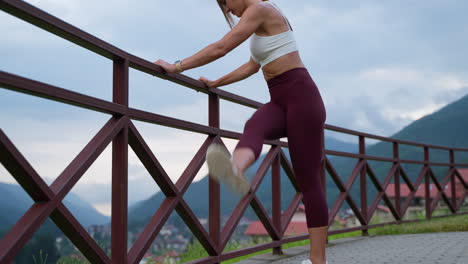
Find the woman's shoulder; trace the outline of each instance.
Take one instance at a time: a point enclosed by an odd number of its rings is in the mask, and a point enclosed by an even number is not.
[[[246,10],[247,11],[254,13],[255,13],[258,15],[267,14],[270,10],[271,6],[272,5],[267,2],[269,1],[263,1],[256,3],[249,6]]]
[[[261,20],[262,22],[270,20],[274,17],[278,15],[278,11],[276,10],[275,9],[274,4],[269,2],[270,1],[260,1],[249,6],[244,12],[241,18],[242,19],[244,18],[248,20],[252,19]]]
[[[276,17],[278,14],[283,15],[281,11],[273,2],[267,1],[260,1],[248,7],[246,11],[250,9],[251,12],[256,15],[259,16],[259,15],[263,17],[268,18]]]

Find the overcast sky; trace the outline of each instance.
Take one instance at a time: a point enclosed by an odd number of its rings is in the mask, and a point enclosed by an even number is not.
[[[327,111],[327,124],[384,136],[390,136],[414,121],[443,107],[468,93],[468,2],[463,0],[348,1],[326,0],[275,0],[291,21],[303,61],[320,89]],[[136,1],[124,0],[102,1],[80,0],[32,0],[27,2],[109,43],[146,60],[155,61],[160,58],[171,62],[188,57],[207,45],[220,39],[229,29],[214,0],[182,0],[176,1],[142,0]],[[39,174],[51,183],[111,116],[105,115],[0,89],[0,118],[1,128],[23,153]],[[15,74],[107,100],[112,98],[112,62],[0,11],[0,70]],[[130,71],[130,106],[207,125],[207,96],[134,70]],[[206,136],[135,122],[138,128],[172,179],[176,181]],[[73,190],[86,200],[96,205],[101,211],[108,210],[110,201],[111,159],[109,146]],[[185,72],[188,76],[215,79],[235,69],[249,59],[248,43],[244,43],[225,57],[211,64]],[[134,154],[130,152],[130,201],[134,202],[152,195],[156,187]],[[225,90],[262,102],[269,101],[268,90],[262,76],[259,72],[247,80],[228,86]],[[243,124],[254,111],[229,103],[221,102],[221,127],[242,132]],[[0,166],[0,181],[15,182],[12,177]],[[326,132],[327,136],[357,142],[356,138]],[[227,139],[228,146],[232,149],[236,142]],[[205,166],[196,179],[206,175]],[[103,191],[97,196],[94,190],[97,186]]]

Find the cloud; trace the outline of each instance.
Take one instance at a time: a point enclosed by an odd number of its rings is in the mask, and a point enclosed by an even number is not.
[[[46,120],[33,117],[0,115],[0,121],[2,124],[2,129],[41,177],[50,181],[58,177],[58,176],[79,153],[92,138],[105,122],[99,118],[92,120],[88,119],[78,120]],[[109,181],[101,177],[102,173],[108,171],[110,154],[110,147],[108,147],[87,173],[96,175],[93,177],[85,177],[84,183],[101,183]]]
[[[344,127],[381,135],[389,136],[410,123],[437,110],[461,97],[468,92],[468,78],[449,73],[415,69],[402,66],[403,67],[380,67],[363,70],[354,74],[345,74],[341,76],[334,76],[332,80],[325,80],[328,89],[337,89],[328,94],[336,94],[331,99],[326,94],[324,99],[327,103],[327,110],[332,113],[327,116],[327,121],[333,123],[339,123]]]

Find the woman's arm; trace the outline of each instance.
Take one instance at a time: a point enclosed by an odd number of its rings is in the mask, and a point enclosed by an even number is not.
[[[214,81],[210,81],[203,77],[200,78],[200,81],[204,82],[209,88],[213,88],[227,85],[236,82],[240,81],[247,78],[260,70],[260,66],[258,63],[254,62],[252,58],[250,58],[250,61],[228,74]]]
[[[264,17],[263,12],[266,12],[264,5],[253,5],[245,11],[240,20],[239,23],[220,40],[214,43],[209,45],[195,54],[181,61],[181,65],[182,71],[198,67],[207,64],[224,56],[250,37],[263,22]],[[168,72],[179,72],[174,65],[161,60],[159,60],[155,63],[163,67]]]

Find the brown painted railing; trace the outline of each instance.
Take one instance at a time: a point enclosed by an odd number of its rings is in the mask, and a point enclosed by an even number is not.
[[[220,226],[220,185],[213,181],[209,180],[209,231],[205,230],[183,197],[198,171],[204,163],[207,147],[214,142],[223,143],[222,138],[238,139],[241,134],[220,129],[219,103],[222,99],[253,108],[261,107],[261,103],[218,89],[207,89],[201,82],[180,74],[165,74],[159,66],[125,52],[24,2],[16,0],[0,0],[0,8],[6,12],[107,58],[113,60],[113,103],[4,72],[0,72],[0,86],[6,89],[113,115],[110,119],[50,186],[45,183],[2,130],[0,130],[0,161],[4,166],[31,197],[34,203],[0,242],[0,263],[10,263],[49,216],[91,263],[138,263],[142,258],[174,209],[175,209],[210,256],[191,263],[216,263],[239,256],[271,248],[275,254],[281,254],[281,244],[307,239],[307,234],[285,238],[284,233],[302,199],[297,187],[292,167],[281,147],[287,147],[287,143],[279,141],[264,141],[271,147],[253,179],[251,192],[241,199],[221,231]],[[468,165],[455,163],[455,151],[468,151],[468,149],[450,148],[397,140],[326,125],[326,129],[359,137],[359,154],[326,150],[325,154],[359,159],[345,185],[325,155],[323,163],[322,180],[325,185],[325,170],[329,173],[341,193],[330,212],[330,225],[346,199],[362,226],[331,231],[330,234],[361,230],[365,236],[368,229],[384,224],[369,225],[370,221],[382,197],[396,220],[387,224],[409,222],[402,219],[416,190],[425,180],[426,201],[430,201],[429,186],[431,178],[438,190],[438,196],[430,203],[426,202],[426,217],[430,218],[441,196],[453,214],[457,214],[467,193],[468,185],[455,168]],[[63,199],[102,152],[112,141],[112,226],[111,257],[109,258],[83,227],[63,204]],[[204,93],[208,95],[209,113],[209,126],[207,126],[131,108],[128,102],[128,76],[130,67]],[[176,183],[172,182],[135,126],[134,120],[205,134],[207,138]],[[166,197],[132,247],[128,251],[127,240],[128,144],[132,148]],[[274,241],[231,252],[223,252],[243,214],[250,204]],[[270,166],[272,167],[272,185],[273,203],[271,219],[255,193]],[[394,158],[373,157],[365,154],[365,137],[393,143]],[[280,171],[282,167],[297,191],[287,210],[281,212],[280,189]],[[401,144],[424,148],[424,161],[400,160],[398,151]],[[368,163],[369,159],[394,163],[382,184]],[[440,149],[450,151],[450,163],[437,163],[429,161],[429,149]],[[413,184],[402,168],[401,163],[422,164],[423,168]],[[360,173],[361,179],[361,211],[350,195],[350,188]],[[379,191],[371,206],[367,208],[366,173]],[[412,192],[402,206],[400,201],[400,175],[406,182]],[[385,192],[387,186],[394,177],[396,186],[396,207],[391,202]],[[439,183],[430,166],[448,166],[449,170],[443,180]],[[456,176],[464,187],[462,198],[457,200],[455,181]],[[452,193],[452,200],[442,191],[450,183]]]

